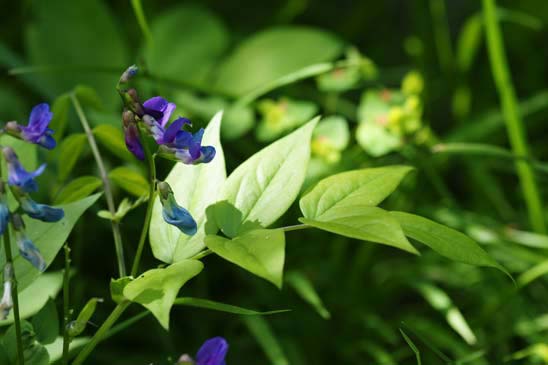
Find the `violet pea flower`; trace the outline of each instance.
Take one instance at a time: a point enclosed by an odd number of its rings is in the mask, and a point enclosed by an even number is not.
[[[14,121],[8,122],[5,127],[5,131],[9,134],[27,141],[41,146],[47,149],[53,149],[56,145],[56,141],[52,136],[53,130],[49,128],[49,124],[53,118],[53,114],[50,110],[48,103],[42,103],[37,105],[32,109],[27,126],[23,126]]]
[[[24,169],[14,151],[11,147],[3,147],[3,154],[8,166],[8,184],[12,186],[16,186],[25,192],[33,192],[37,191],[37,184],[34,178],[42,174],[45,168],[45,164],[41,165],[37,170],[30,172]]]
[[[197,223],[188,211],[179,205],[176,201],[172,190],[168,183],[164,182],[159,182],[158,187],[160,200],[163,207],[162,214],[165,221],[169,224],[176,226],[182,232],[188,235],[194,235],[197,231]]]

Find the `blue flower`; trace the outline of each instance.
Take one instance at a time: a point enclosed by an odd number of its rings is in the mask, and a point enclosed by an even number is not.
[[[147,100],[143,103],[144,113],[153,117],[159,124],[163,128],[165,127],[170,118],[172,113],[176,107],[176,105],[159,96],[156,96]]]
[[[5,190],[5,186],[3,181],[0,181],[0,236],[4,233],[8,226],[9,222],[9,210],[6,199]]]
[[[163,208],[162,214],[164,219],[167,223],[175,226],[184,233],[188,235],[194,235],[197,231],[197,224],[189,212],[177,204],[173,192],[170,187],[166,182],[158,182],[159,195]]]
[[[42,272],[45,271],[47,265],[40,252],[37,247],[33,243],[33,242],[24,235],[23,235],[17,239],[17,243],[21,256],[31,263],[35,268]]]
[[[47,149],[53,149],[56,145],[56,141],[52,136],[53,130],[48,127],[53,115],[48,104],[46,103],[42,103],[37,105],[32,109],[27,126],[22,126],[13,121],[6,124],[5,130],[10,134],[32,143],[37,144]]]
[[[183,125],[179,120],[187,120],[183,118],[180,118],[173,122],[170,128],[174,125],[179,127],[175,134],[172,129],[171,133],[165,133],[164,138],[170,141],[160,147],[159,154],[165,157],[171,158],[186,164],[190,164],[209,163],[214,157],[216,152],[214,146],[202,146],[201,144],[204,132],[203,128],[193,134],[187,131],[181,130],[179,125]]]
[[[38,169],[32,172],[29,172],[24,169],[20,163],[14,151],[11,147],[4,147],[3,150],[4,157],[7,163],[8,169],[8,184],[12,186],[16,186],[25,192],[32,192],[37,191],[37,184],[34,178],[42,174],[45,168],[45,164],[41,165]]]
[[[229,346],[227,342],[224,338],[220,337],[215,337],[205,341],[198,351],[196,355],[196,365],[226,365],[225,358],[228,351]]]
[[[32,218],[40,220],[46,222],[56,222],[60,220],[64,217],[64,213],[63,209],[57,208],[52,207],[44,204],[37,203],[28,196],[21,196],[19,200],[22,209],[26,214]]]
[[[122,117],[124,134],[125,138],[125,142],[128,149],[134,156],[141,160],[144,160],[144,150],[140,140],[140,138],[138,129],[135,119],[134,113],[129,110],[125,110]]]

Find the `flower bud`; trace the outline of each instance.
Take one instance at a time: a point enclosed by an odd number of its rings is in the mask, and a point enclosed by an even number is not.
[[[188,235],[194,235],[197,231],[197,224],[189,212],[177,204],[172,190],[167,182],[159,182],[157,188],[158,188],[160,200],[164,210],[162,212],[164,220],[169,224],[176,226],[182,232]]]
[[[3,293],[2,297],[0,301],[0,320],[5,320],[9,314],[10,311],[13,306],[12,291],[13,267],[11,263],[6,263],[4,270],[4,286]]]
[[[31,263],[34,267],[43,272],[46,268],[47,264],[38,249],[34,244],[26,235],[24,231],[24,222],[19,214],[14,214],[12,217],[12,221],[13,227],[15,231],[16,242],[20,253],[22,257]]]

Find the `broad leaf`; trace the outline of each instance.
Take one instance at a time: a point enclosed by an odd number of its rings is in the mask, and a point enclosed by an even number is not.
[[[64,209],[65,217],[56,223],[47,223],[31,219],[25,216],[23,219],[25,223],[27,236],[31,239],[40,251],[48,266],[52,263],[57,254],[67,239],[73,227],[83,213],[102,195],[98,193],[84,199],[69,204],[58,206]],[[14,237],[12,237],[11,242],[14,255],[14,264],[19,290],[23,290],[29,286],[41,273],[26,260],[22,258],[19,254]],[[0,268],[5,265],[5,257],[3,249],[0,253]]]
[[[207,247],[211,249],[214,253],[254,274],[271,282],[280,289],[282,285],[283,270],[285,257],[285,238],[283,230],[278,229],[274,230],[259,229],[247,232],[231,240],[220,236],[208,235],[205,240]]]
[[[389,167],[371,168],[345,172],[330,176],[324,179],[319,182],[304,194],[300,201],[300,208],[305,218],[311,218],[325,220],[321,217],[330,213],[330,211],[336,209],[344,213],[345,207],[351,207],[359,205],[368,206],[376,206],[395,190],[401,181],[412,168],[405,166],[387,166]]]
[[[225,161],[220,139],[220,128],[222,116],[222,112],[218,112],[213,118],[205,130],[203,144],[215,146],[216,154],[211,163],[194,166],[177,163],[165,179],[170,185],[179,204],[190,212],[198,225],[198,232],[192,236],[185,235],[178,228],[168,224],[164,220],[162,214],[162,208],[159,198],[155,200],[151,222],[149,237],[153,253],[156,258],[167,263],[176,262],[193,256],[205,247],[204,240],[206,233],[206,208],[217,200],[218,194],[226,179]],[[217,231],[207,232],[214,235]]]
[[[65,181],[69,176],[80,156],[86,147],[87,139],[86,135],[82,133],[73,134],[64,139],[60,144],[57,151],[58,179],[60,181]]]
[[[316,219],[304,218],[298,219],[303,223],[324,230],[349,237],[383,244],[391,246],[413,253],[418,254],[416,250],[407,240],[397,220],[392,217],[387,211],[377,207],[368,206],[364,204],[352,204],[348,201],[344,204],[336,205],[330,208]]]
[[[59,334],[59,317],[55,303],[51,297],[49,297],[46,303],[32,319],[32,324],[36,333],[37,340],[43,344],[49,344],[53,342]],[[37,300],[34,298],[33,302]]]
[[[127,192],[135,196],[139,197],[143,195],[147,195],[149,192],[149,183],[145,177],[144,177],[138,172],[131,168],[123,166],[120,166],[110,171],[109,175],[109,179],[114,183]]]
[[[181,297],[176,299],[174,303],[176,305],[188,306],[193,307],[213,310],[241,315],[267,315],[287,312],[290,310],[279,310],[262,312],[248,309],[236,306],[218,302],[200,298],[185,297]]]
[[[236,96],[241,96],[280,77],[310,65],[335,59],[342,51],[343,43],[330,33],[312,28],[289,26],[269,29],[254,35],[239,45],[236,49],[221,65],[215,87]]]
[[[306,170],[310,156],[310,141],[312,132],[319,118],[316,118],[289,135],[271,144],[251,157],[237,168],[228,178],[219,197],[220,203],[214,207],[215,220],[220,229],[229,237],[234,237],[248,227],[267,226],[271,224],[283,214],[290,206],[298,195],[306,174]]]
[[[55,204],[64,204],[73,202],[87,197],[100,187],[102,186],[102,180],[94,176],[83,176],[77,178],[73,180],[60,190],[54,201]]]
[[[199,261],[195,260],[183,260],[165,268],[149,270],[127,284],[123,289],[123,293],[124,297],[131,301],[141,304],[151,312],[165,329],[169,329],[169,318],[171,308],[181,287],[189,280],[200,273],[203,268],[203,264]]]
[[[390,212],[391,215],[398,220],[406,235],[428,246],[440,254],[450,259],[472,265],[494,267],[506,273],[508,272],[498,263],[474,241],[465,234],[423,217],[403,212]]]
[[[21,280],[18,276],[19,286],[19,293],[20,315],[22,319],[24,319],[32,316],[41,310],[46,304],[50,298],[55,298],[61,289],[62,288],[63,274],[61,271],[43,274],[39,277],[23,290],[21,288]],[[4,326],[13,323],[14,319],[12,310],[10,313],[6,320],[0,321],[0,326]],[[37,271],[33,266],[29,270]]]
[[[120,127],[116,127],[108,124],[101,124],[93,129],[93,133],[96,139],[106,148],[112,153],[122,159],[126,161],[135,161],[136,159],[128,150],[125,144],[124,137],[123,133]]]

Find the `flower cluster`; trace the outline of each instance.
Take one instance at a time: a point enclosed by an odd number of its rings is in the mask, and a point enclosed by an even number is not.
[[[225,358],[228,351],[229,346],[227,342],[224,338],[220,337],[215,337],[205,341],[198,351],[196,355],[196,359],[194,360],[187,354],[182,355],[178,360],[177,365],[226,365]]]
[[[210,162],[214,157],[216,152],[214,146],[202,146],[202,140],[204,133],[204,129],[199,129],[195,134],[183,128],[193,126],[188,118],[179,117],[170,123],[171,117],[177,106],[160,96],[151,97],[142,104],[139,100],[136,89],[125,87],[137,72],[137,66],[130,66],[122,75],[117,89],[124,103],[124,110],[122,116],[122,124],[127,148],[134,156],[141,160],[146,158],[145,149],[146,143],[145,136],[151,137],[157,145],[155,155],[175,161],[193,165]],[[163,217],[167,223],[175,226],[188,235],[194,235],[197,230],[197,224],[189,212],[178,204],[169,185],[165,182],[159,182],[157,186],[161,202],[163,206]]]
[[[12,195],[19,205],[18,210],[31,218],[47,222],[56,222],[64,218],[64,210],[38,203],[31,198],[30,193],[38,191],[38,187],[35,178],[44,172],[45,165],[40,166],[36,171],[27,171],[21,164],[15,151],[10,147],[2,147],[2,154],[7,166],[8,172],[7,184]],[[44,271],[47,265],[39,250],[25,234],[25,226],[21,215],[16,212],[10,212],[7,197],[6,184],[0,180],[0,234],[7,232],[10,221],[21,256],[27,260],[40,271]],[[14,121],[8,122],[1,131],[15,137],[48,149],[54,148],[56,144],[55,140],[52,136],[53,131],[48,127],[52,117],[48,104],[42,103],[33,108],[27,126],[22,126]]]

